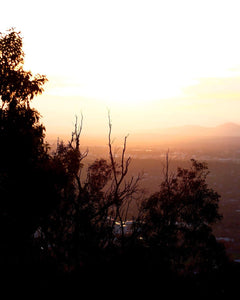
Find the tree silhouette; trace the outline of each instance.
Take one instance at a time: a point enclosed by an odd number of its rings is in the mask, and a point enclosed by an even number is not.
[[[67,270],[74,270],[83,264],[87,264],[100,258],[107,249],[123,246],[126,239],[124,228],[124,222],[126,222],[129,205],[138,190],[137,187],[140,177],[132,178],[128,181],[125,180],[128,170],[130,159],[125,160],[124,156],[126,149],[126,138],[120,162],[119,164],[112,153],[111,134],[111,126],[109,132],[109,144],[110,162],[104,159],[97,159],[90,164],[87,168],[85,177],[82,176],[83,160],[87,155],[88,151],[80,152],[80,137],[83,117],[79,126],[77,117],[73,133],[71,141],[66,145],[62,142],[58,143],[57,151],[53,159],[59,171],[60,177],[63,183],[60,204],[51,216],[46,230],[47,242],[52,245],[50,253],[59,266]],[[120,234],[116,235],[114,232],[116,222],[120,222]]]
[[[169,175],[167,166],[166,171],[165,180],[161,183],[160,191],[150,196],[143,205],[143,209],[145,213],[144,237],[147,244],[160,249],[163,258],[170,262],[175,269],[184,269],[184,271],[203,271],[204,268],[209,270],[221,266],[222,260],[225,254],[223,249],[217,242],[213,234],[211,225],[220,220],[221,216],[218,212],[218,203],[221,196],[212,189],[208,187],[206,180],[208,173],[207,164],[191,160],[192,165],[190,169],[179,168],[176,175]]]
[[[46,81],[46,76],[40,75],[39,74],[33,77],[32,72],[23,70],[24,60],[24,53],[22,49],[22,38],[20,33],[15,31],[14,29],[11,29],[5,34],[0,33],[0,72],[1,79],[0,86],[0,92],[2,103],[2,109],[6,104],[10,106],[12,105],[14,106],[22,104],[29,104],[29,101],[33,99],[35,95],[41,94],[43,90],[43,86]]]
[[[43,92],[43,85],[46,81],[46,77],[41,75],[33,76],[30,71],[24,71],[23,67],[24,61],[24,54],[22,48],[22,39],[21,34],[12,29],[5,34],[0,34],[0,95],[1,99],[0,118],[0,187],[1,199],[0,203],[1,213],[1,233],[8,252],[14,251],[16,256],[19,249],[23,249],[22,243],[28,239],[50,206],[49,200],[53,191],[53,187],[50,182],[49,161],[48,148],[44,141],[44,134],[45,128],[40,122],[40,115],[36,110],[31,108],[30,103],[34,96]]]

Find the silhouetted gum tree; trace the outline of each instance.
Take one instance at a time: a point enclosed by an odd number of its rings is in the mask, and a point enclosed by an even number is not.
[[[12,105],[14,106],[22,104],[27,104],[37,95],[43,92],[43,86],[46,81],[46,76],[40,75],[33,76],[31,72],[23,70],[24,58],[24,53],[22,49],[22,38],[20,33],[15,31],[14,29],[10,29],[7,34],[0,33],[0,74],[1,78],[0,85],[0,92],[2,103],[2,108],[7,105]]]
[[[109,149],[110,165],[112,170],[113,178],[110,192],[108,198],[112,201],[110,216],[113,218],[112,227],[114,227],[117,220],[120,224],[121,232],[119,241],[123,249],[126,239],[124,231],[124,224],[127,220],[129,207],[132,201],[136,200],[135,195],[139,196],[140,189],[139,188],[139,181],[142,179],[140,174],[135,178],[132,176],[130,179],[126,180],[126,176],[127,176],[131,159],[129,156],[126,160],[125,157],[127,144],[127,140],[128,136],[125,136],[121,156],[118,162],[113,153],[112,146],[113,143],[111,139],[112,127],[110,112],[108,115],[109,126],[108,145]],[[116,238],[115,234],[112,238]]]
[[[221,216],[218,212],[218,206],[220,195],[212,189],[208,187],[206,180],[208,173],[207,164],[191,160],[192,165],[190,169],[179,168],[176,174],[169,175],[167,166],[165,180],[161,183],[160,191],[154,194],[143,203],[144,218],[145,222],[143,233],[145,243],[158,250],[162,261],[165,260],[174,269],[178,271],[193,272],[212,270],[221,266],[225,254],[224,250],[217,242],[212,232],[211,225],[220,220]]]
[[[45,128],[40,122],[40,114],[35,110],[30,107],[30,102],[34,96],[42,93],[44,84],[47,80],[45,76],[39,75],[33,76],[31,72],[23,70],[24,58],[24,54],[22,48],[22,39],[21,34],[11,29],[5,34],[0,33],[0,98],[1,102],[0,115],[0,189],[1,199],[0,203],[1,215],[1,231],[3,239],[8,245],[6,247],[7,251],[17,251],[24,248],[19,245],[30,236],[30,235],[51,206],[49,199],[54,199],[54,190],[48,170],[50,166],[49,161],[48,148],[44,141],[44,134]]]
[[[63,180],[61,195],[62,199],[59,206],[51,216],[46,231],[47,241],[51,246],[50,254],[58,264],[66,270],[76,269],[81,265],[92,264],[92,262],[100,259],[108,249],[123,247],[126,241],[131,238],[125,236],[124,223],[128,216],[129,205],[136,195],[138,191],[138,184],[140,177],[125,180],[128,170],[130,159],[125,160],[126,142],[125,137],[124,145],[120,162],[117,162],[112,152],[111,133],[111,126],[109,118],[109,146],[110,162],[104,159],[97,159],[87,167],[85,178],[82,174],[83,165],[82,161],[87,155],[88,151],[80,152],[80,136],[82,128],[82,122],[83,117],[79,126],[76,118],[75,128],[70,142],[66,145],[63,143],[58,143],[57,151],[53,159],[58,167],[59,173]],[[118,232],[116,234],[116,222],[119,222]]]

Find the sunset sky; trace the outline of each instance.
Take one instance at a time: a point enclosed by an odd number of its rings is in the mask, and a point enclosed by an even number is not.
[[[0,31],[4,32],[11,27],[22,32],[25,56],[25,69],[33,72],[47,75],[49,81],[46,85],[44,94],[36,99],[33,104],[40,112],[48,134],[64,135],[71,134],[75,116],[82,112],[84,119],[83,135],[98,136],[107,134],[107,114],[109,108],[112,118],[114,134],[121,136],[129,133],[133,135],[139,132],[155,131],[159,128],[195,124],[206,126],[214,126],[227,122],[240,122],[240,1],[226,0],[167,0],[163,1],[101,0],[70,0],[66,1],[56,0],[31,1],[27,0],[12,0],[1,3]]]

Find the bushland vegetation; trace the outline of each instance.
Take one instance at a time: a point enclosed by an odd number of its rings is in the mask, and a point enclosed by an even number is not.
[[[44,84],[47,80],[46,76],[33,74],[23,69],[24,57],[21,34],[12,29],[0,36],[0,93],[1,97],[0,120],[0,219],[1,225],[0,262],[2,271],[10,286],[19,282],[23,288],[38,282],[41,289],[51,287],[60,290],[65,287],[79,291],[84,289],[86,283],[101,286],[128,288],[136,282],[148,291],[167,291],[171,293],[184,293],[219,294],[229,292],[227,284],[219,286],[220,282],[225,281],[233,270],[225,252],[223,245],[216,241],[211,226],[222,219],[218,209],[220,195],[208,186],[206,179],[209,171],[206,164],[192,159],[190,169],[178,168],[175,173],[169,172],[168,165],[168,154],[166,154],[165,176],[157,192],[147,196],[141,188],[141,174],[135,177],[127,176],[132,158],[126,157],[127,135],[124,139],[120,155],[116,156],[112,139],[112,121],[109,113],[108,118],[109,129],[108,138],[109,159],[98,158],[87,167],[87,175],[83,176],[84,159],[88,156],[88,149],[82,150],[80,141],[83,122],[83,116],[76,117],[76,121],[68,143],[58,142],[56,151],[52,154],[45,140],[45,127],[40,122],[40,114],[31,105],[31,100],[43,91]],[[136,206],[136,213],[130,217],[129,210],[132,204]]]

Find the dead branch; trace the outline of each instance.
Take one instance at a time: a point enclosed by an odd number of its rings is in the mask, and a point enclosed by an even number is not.
[[[128,135],[124,137],[124,142],[121,155],[120,162],[119,164],[117,163],[114,155],[113,154],[112,145],[113,143],[111,139],[112,130],[112,126],[110,114],[108,111],[108,122],[109,128],[108,141],[110,161],[111,166],[113,174],[113,181],[110,188],[110,193],[109,195],[112,202],[112,208],[114,212],[114,216],[112,224],[112,230],[117,219],[120,221],[121,235],[121,243],[123,247],[125,234],[124,231],[124,225],[127,218],[130,205],[133,199],[135,194],[139,191],[138,188],[138,184],[142,177],[142,176],[138,175],[138,176],[135,180],[133,176],[129,181],[125,180],[127,174],[129,170],[129,166],[131,162],[131,157],[125,158],[127,146],[127,141]]]
[[[111,121],[110,112],[108,112],[108,118],[109,130],[108,139],[109,153],[110,157],[111,165],[113,172],[114,179],[116,186],[118,185],[117,174],[116,168],[116,164],[114,160],[114,157],[112,151],[112,145],[111,136],[112,126]]]
[[[74,131],[72,133],[71,142],[70,140],[69,145],[72,149],[79,150],[80,144],[80,138],[83,126],[83,116],[81,112],[81,120],[79,126],[78,123],[78,117],[76,114],[75,119]],[[75,143],[75,148],[73,144]]]

